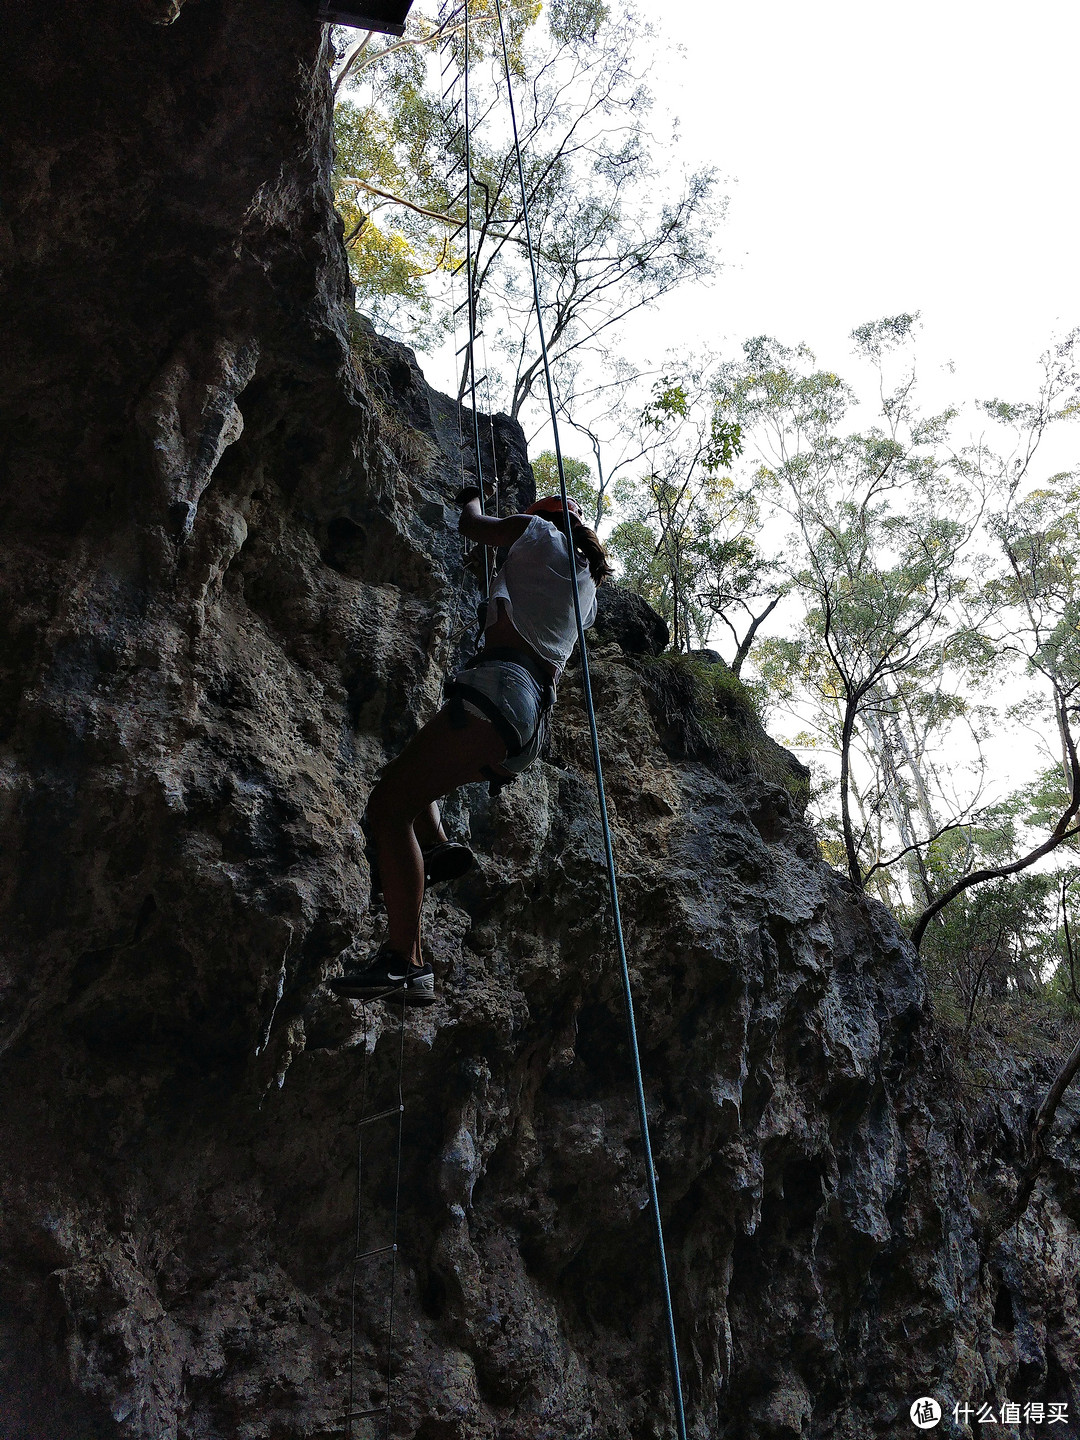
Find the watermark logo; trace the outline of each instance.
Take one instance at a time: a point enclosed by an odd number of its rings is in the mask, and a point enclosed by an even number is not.
[[[969,1402],[965,1400],[952,1405],[952,1415],[957,1424],[967,1427],[971,1425],[1040,1425],[1069,1424],[1069,1402],[1021,1402],[1005,1400],[996,1409],[992,1403]],[[942,1407],[932,1396],[922,1396],[911,1404],[909,1413],[912,1424],[919,1429],[934,1429],[942,1420]]]
[[[932,1397],[926,1396],[915,1399],[910,1408],[910,1417],[913,1424],[920,1429],[929,1429],[937,1426],[941,1420],[942,1412],[940,1404]]]
[[[1019,1402],[1005,1400],[996,1411],[991,1403],[958,1402],[953,1408],[953,1417],[957,1424],[967,1425],[971,1423],[993,1425],[1048,1425],[1069,1423],[1068,1402]],[[913,1406],[911,1418],[915,1419]]]

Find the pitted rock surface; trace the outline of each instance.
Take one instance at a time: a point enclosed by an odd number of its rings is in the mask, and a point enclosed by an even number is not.
[[[547,756],[497,800],[470,789],[447,812],[480,857],[472,876],[426,901],[425,930],[441,1000],[401,1028],[388,1010],[335,1001],[321,983],[343,949],[379,938],[360,818],[377,770],[438,704],[442,676],[467,644],[478,594],[451,521],[463,469],[455,406],[428,389],[409,351],[379,339],[352,312],[338,222],[330,209],[328,56],[309,4],[55,2],[7,8],[9,76],[1,101],[3,305],[0,573],[0,1156],[0,1431],[9,1440],[325,1440],[344,1434],[352,1251],[387,1243],[394,1190],[392,1137],[372,1129],[355,1229],[356,1123],[364,1107],[393,1107],[402,1056],[405,1106],[392,1435],[420,1440],[642,1440],[672,1433],[655,1267],[579,677],[566,675]],[[1004,1227],[1026,1125],[1051,1062],[1003,1054],[995,1084],[965,1090],[931,1022],[920,963],[887,915],[825,866],[797,805],[799,772],[748,732],[733,751],[701,740],[653,657],[606,634],[589,647],[694,1440],[907,1436],[912,1398],[953,1402],[1028,1397],[1080,1402],[1077,1106],[1067,1099],[1050,1140],[1050,1161],[1019,1227]],[[372,1260],[357,1284],[358,1406],[380,1403],[387,1272]],[[533,496],[521,432],[497,416],[484,441],[510,507]]]

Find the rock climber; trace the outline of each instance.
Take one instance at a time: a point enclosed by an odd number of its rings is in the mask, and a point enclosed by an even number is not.
[[[446,684],[447,702],[383,771],[367,804],[367,822],[388,920],[386,940],[372,957],[347,961],[343,975],[327,982],[338,995],[353,998],[389,998],[420,1007],[435,1002],[434,972],[421,954],[420,917],[426,883],[460,877],[474,863],[470,850],[447,839],[436,801],[464,784],[487,780],[496,787],[515,778],[534,760],[542,747],[559,677],[573,651],[577,639],[568,556],[571,538],[583,624],[590,627],[596,616],[596,588],[612,571],[596,533],[584,524],[577,503],[554,495],[538,500],[523,513],[501,518],[482,514],[480,489],[468,486],[454,500],[462,506],[458,529],[466,538],[491,549],[510,547],[491,584],[482,646]]]

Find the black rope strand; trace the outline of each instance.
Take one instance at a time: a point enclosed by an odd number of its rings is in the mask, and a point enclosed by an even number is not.
[[[367,1038],[368,1024],[368,1009],[365,1001],[362,1005],[362,1012],[364,1032],[364,1054],[362,1067],[360,1108],[361,1122],[357,1128],[357,1156],[353,1245],[350,1291],[350,1335],[348,1396],[345,1421],[345,1440],[352,1440],[352,1418],[355,1408],[355,1349],[356,1327],[356,1289],[361,1239],[363,1152],[363,1120],[367,1106],[368,1062]]]
[[[677,1433],[680,1440],[687,1440],[679,1360],[661,1216],[655,1175],[629,972],[622,926],[610,828],[587,655],[568,505],[568,498],[547,345],[544,332],[539,285],[505,32],[501,0],[495,0],[519,181],[537,324],[553,433],[555,454],[563,505],[574,611],[580,650],[584,696],[588,716],[616,943],[621,967],[627,1023],[633,1066],[647,1183],[652,1210],[666,1325]]]
[[[456,652],[458,644],[465,634],[475,628],[475,618],[466,608],[466,591],[471,577],[468,569],[462,565],[455,593],[454,604],[454,631],[450,643],[451,654]],[[455,408],[457,424],[457,447],[460,490],[466,487],[464,457],[465,443],[464,434],[463,407],[455,374]],[[449,279],[452,342],[455,360],[459,352],[457,342],[458,334],[455,273],[451,268]],[[466,562],[473,548],[467,537],[463,542]],[[468,622],[462,619],[463,613],[470,615]]]
[[[450,651],[454,653],[463,637],[475,629],[476,621],[474,607],[466,606],[466,590],[474,579],[466,565],[462,567],[455,594],[454,607],[454,630],[450,643]],[[466,260],[449,268],[449,300],[451,315],[450,321],[455,362],[461,351],[457,345],[459,308],[470,310],[471,275],[466,268],[466,297],[461,306],[456,303],[456,273],[469,265],[469,232],[467,228],[467,249]],[[454,398],[457,426],[457,447],[460,490],[466,487],[464,454],[466,447],[461,386],[455,373],[454,380]],[[467,0],[453,10],[448,10],[444,0],[439,12],[441,26],[447,25],[468,4]],[[453,37],[445,39],[439,51],[453,61]],[[475,546],[467,538],[463,542],[466,563]],[[465,220],[458,230],[470,225],[468,202]],[[469,153],[469,131],[466,127],[466,157]],[[469,201],[469,180],[467,171],[465,191]],[[459,83],[456,76],[450,89]],[[485,576],[487,571],[485,555]]]
[[[476,281],[479,259],[479,242],[474,266],[472,254],[472,177],[470,99],[470,27],[469,0],[465,0],[464,15],[464,60],[463,71],[464,93],[464,126],[466,173],[466,263],[469,332],[467,361],[469,374],[474,440],[481,513],[486,513],[479,421],[477,410],[475,350],[477,313]],[[485,546],[482,555],[484,574],[484,594],[486,599],[490,592],[490,558]]]
[[[357,1128],[357,1172],[355,1198],[354,1248],[351,1275],[349,1369],[348,1397],[344,1428],[345,1440],[353,1440],[353,1420],[381,1416],[384,1422],[384,1440],[390,1440],[390,1429],[393,1416],[393,1350],[394,1336],[404,1108],[403,1079],[405,1016],[405,990],[402,999],[396,1091],[397,1104],[391,1109],[368,1114],[367,1107],[369,1057],[367,1040],[370,1015],[367,1002],[362,1000],[362,1021],[365,1033],[361,1085],[361,1114]],[[389,1291],[386,1310],[386,1371],[384,1404],[360,1410],[356,1408],[356,1296],[359,1265],[363,1259],[383,1257],[388,1251],[391,1263]],[[367,1252],[361,1252],[363,1208],[363,1136],[366,1125],[395,1116],[397,1120],[394,1164],[395,1182],[390,1244]]]
[[[493,416],[493,404],[491,390],[490,371],[485,341],[481,331],[481,349],[484,372],[485,402],[490,434],[494,491],[494,513],[498,516],[500,503],[500,487]]]
[[[404,1107],[403,1092],[403,1071],[405,1024],[407,989],[402,989],[397,1082],[397,1117],[394,1203],[391,1239],[391,1275],[387,1335],[386,1422],[386,1440],[390,1440],[392,1389],[393,1344],[398,1253],[399,1208],[400,1196]]]

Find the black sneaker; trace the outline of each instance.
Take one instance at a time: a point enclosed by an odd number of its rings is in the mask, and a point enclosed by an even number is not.
[[[476,859],[468,847],[456,842],[448,841],[439,843],[423,852],[425,871],[425,881],[428,886],[460,878],[472,868]]]
[[[416,968],[397,952],[384,945],[366,965],[351,962],[346,964],[343,974],[328,981],[328,987],[342,997],[362,999],[386,999],[412,1006],[427,1006],[435,1003],[434,973],[429,963]]]
[[[458,879],[467,873],[475,863],[473,852],[467,847],[457,842],[441,842],[423,852],[426,887]],[[372,859],[370,865],[372,897],[381,897],[382,891],[381,879]]]

